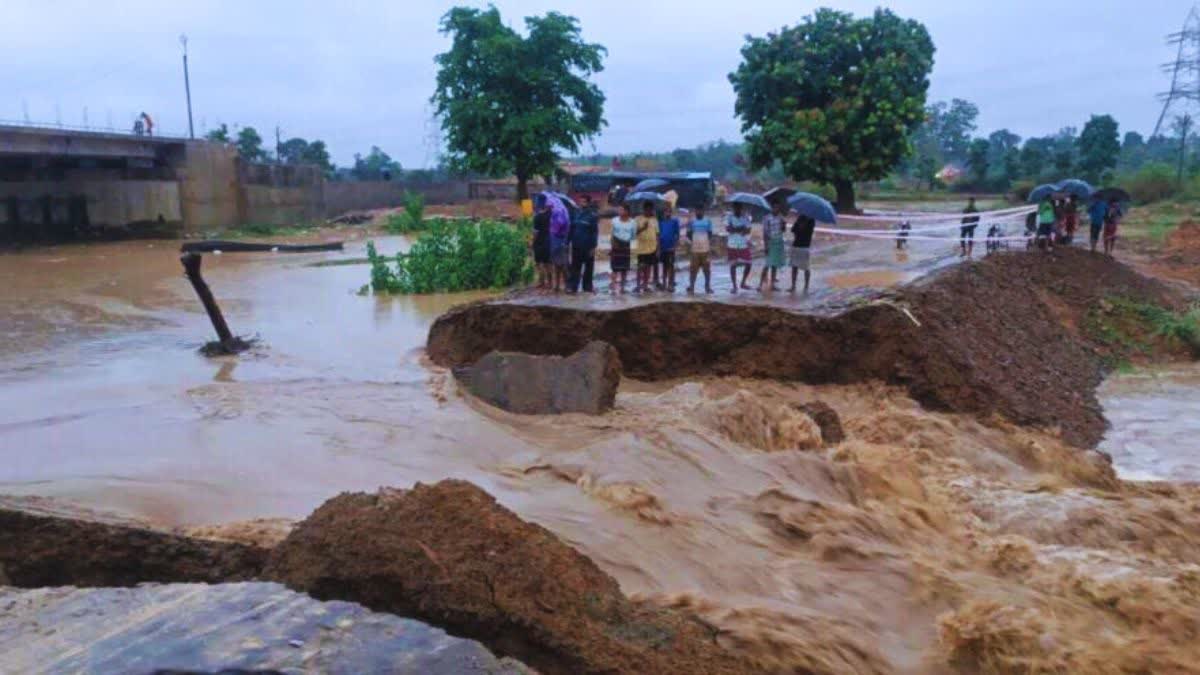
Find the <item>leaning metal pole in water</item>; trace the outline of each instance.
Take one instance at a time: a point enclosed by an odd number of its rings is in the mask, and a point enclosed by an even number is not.
[[[201,275],[201,265],[202,257],[199,253],[189,252],[181,255],[180,259],[186,275],[203,305],[213,325],[222,348],[231,353],[237,350],[237,344],[209,287]]]

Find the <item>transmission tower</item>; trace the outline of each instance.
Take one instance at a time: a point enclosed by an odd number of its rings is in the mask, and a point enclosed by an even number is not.
[[[1188,15],[1182,30],[1167,37],[1167,44],[1177,47],[1177,56],[1174,62],[1163,65],[1163,71],[1171,74],[1171,91],[1159,95],[1164,105],[1152,136],[1157,137],[1172,111],[1178,115],[1186,114],[1194,110],[1200,103],[1200,11],[1194,5]]]

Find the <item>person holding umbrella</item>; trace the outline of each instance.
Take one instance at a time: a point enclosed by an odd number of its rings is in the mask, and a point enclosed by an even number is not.
[[[1057,220],[1054,205],[1050,197],[1047,197],[1040,202],[1038,208],[1038,226],[1036,240],[1038,246],[1048,252],[1053,250],[1055,226]]]
[[[809,193],[797,193],[787,199],[788,205],[799,214],[792,227],[793,239],[790,256],[790,263],[792,268],[790,293],[796,292],[799,271],[804,270],[804,293],[808,293],[811,276],[810,265],[810,250],[816,227],[818,221],[836,224],[837,216],[832,204],[827,200],[817,195]]]
[[[538,282],[538,289],[550,288],[552,282],[550,229],[551,225],[551,210],[547,199],[543,193],[536,196],[537,209],[533,219],[533,231],[532,250]]]
[[[745,206],[739,202],[733,202],[732,207],[732,214],[726,214],[726,229],[728,234],[727,245],[727,256],[729,261],[732,286],[732,293],[737,293],[739,289],[737,271],[740,266],[743,270],[740,288],[745,289],[751,289],[747,282],[752,265],[752,253],[750,236],[751,232],[751,218],[745,214]]]
[[[659,223],[655,213],[655,203],[646,200],[643,204],[642,215],[636,219],[636,244],[638,261],[636,293],[649,292],[651,288],[652,277],[658,276],[655,272],[658,261],[658,247]]]

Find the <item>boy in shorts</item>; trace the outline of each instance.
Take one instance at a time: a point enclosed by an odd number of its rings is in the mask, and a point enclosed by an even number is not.
[[[710,244],[713,228],[712,222],[705,217],[704,207],[696,207],[694,219],[688,224],[687,235],[691,245],[691,253],[689,269],[689,286],[687,290],[689,294],[694,293],[696,280],[699,272],[703,271],[705,284],[705,292],[711,295],[714,291],[711,286]]]

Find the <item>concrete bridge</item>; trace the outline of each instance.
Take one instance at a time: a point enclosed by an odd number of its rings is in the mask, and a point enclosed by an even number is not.
[[[317,167],[256,165],[242,162],[233,146],[209,141],[24,126],[0,126],[0,241],[57,240],[88,237],[165,236],[216,230],[248,222],[279,224],[311,221],[323,216],[324,180]]]

